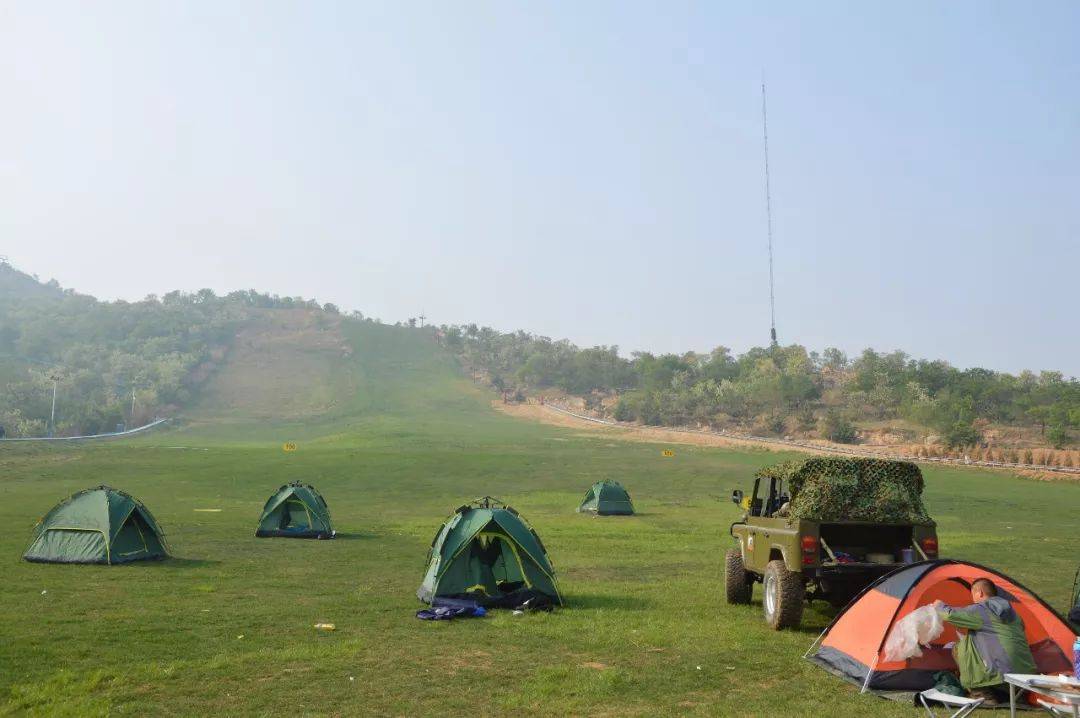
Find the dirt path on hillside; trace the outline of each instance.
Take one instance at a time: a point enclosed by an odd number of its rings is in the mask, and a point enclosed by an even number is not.
[[[647,443],[696,445],[701,446],[751,448],[759,451],[776,452],[796,452],[820,455],[860,455],[888,459],[899,458],[880,450],[854,451],[847,447],[831,451],[829,446],[824,445],[819,449],[804,444],[770,443],[764,440],[752,440],[703,432],[699,433],[644,426],[613,425],[575,416],[547,405],[533,404],[505,404],[497,400],[492,402],[492,407],[501,413],[550,425],[583,430],[582,436],[604,435],[612,439]],[[999,470],[1027,478],[1048,481],[1080,479],[1076,469],[1063,469],[1031,468],[1020,466],[997,466],[975,461],[968,463],[954,460],[916,459],[916,463],[937,463],[956,467]]]
[[[662,443],[705,446],[753,448],[768,451],[784,451],[799,450],[809,453],[826,453],[786,446],[777,446],[711,434],[692,434],[655,427],[633,426],[613,426],[590,421],[565,414],[546,405],[532,404],[505,404],[497,400],[492,402],[492,407],[499,412],[515,417],[566,428],[586,430],[588,436],[604,435],[614,439],[647,443]]]

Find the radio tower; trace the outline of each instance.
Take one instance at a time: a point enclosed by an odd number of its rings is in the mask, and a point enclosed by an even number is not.
[[[769,270],[770,329],[771,345],[777,345],[777,338],[775,320],[775,309],[774,286],[772,228],[771,215],[771,200],[769,170],[768,151],[767,117],[765,83],[762,81],[762,103],[764,150],[765,185],[766,195],[767,227]]]

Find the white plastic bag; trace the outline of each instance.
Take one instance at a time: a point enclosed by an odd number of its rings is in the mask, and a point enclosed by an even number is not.
[[[940,616],[933,606],[927,605],[916,609],[895,623],[885,642],[885,660],[889,662],[905,660],[923,655],[919,644],[925,646],[942,634],[944,627]]]

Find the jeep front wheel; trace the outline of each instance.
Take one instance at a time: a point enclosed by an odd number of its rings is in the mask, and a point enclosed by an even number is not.
[[[782,560],[773,560],[766,565],[763,581],[763,606],[765,619],[769,626],[776,630],[795,627],[800,624],[805,600],[805,589],[801,576],[797,573],[789,571]]]
[[[729,549],[726,554],[725,569],[725,577],[726,599],[728,604],[747,604],[751,601],[752,587],[752,580],[745,570],[741,554],[738,549]]]

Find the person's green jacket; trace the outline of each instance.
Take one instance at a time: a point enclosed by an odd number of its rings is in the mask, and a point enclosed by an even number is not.
[[[1004,597],[996,596],[979,603],[961,608],[944,607],[940,612],[943,620],[958,628],[968,630],[957,643],[954,653],[960,672],[961,683],[966,690],[997,686],[1004,682],[1003,675],[1007,673],[1033,674],[1038,672],[1027,640],[1023,621]]]

